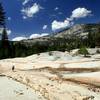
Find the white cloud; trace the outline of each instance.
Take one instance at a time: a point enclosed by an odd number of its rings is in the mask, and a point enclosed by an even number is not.
[[[43,33],[42,32],[41,37],[50,35],[47,33]]]
[[[47,36],[49,34],[47,33],[43,33],[41,34],[34,34],[30,35],[29,39],[39,38],[40,37]]]
[[[21,1],[23,6],[24,6],[28,3],[30,3],[28,2],[33,0],[18,0]]]
[[[23,4],[22,2],[23,5],[27,4],[30,0],[24,0]]]
[[[52,30],[55,31],[56,30],[65,28],[70,26],[71,25],[69,21],[67,20],[63,21],[63,22],[55,20],[52,22]]]
[[[71,19],[72,18],[82,18],[86,17],[90,15],[92,11],[88,10],[85,8],[80,8],[80,7],[72,11]]]
[[[26,40],[28,38],[24,37],[16,37],[11,40],[13,41],[17,41]]]
[[[9,29],[7,31],[8,36],[9,35],[13,32]]]
[[[71,18],[65,18],[69,21],[73,21],[73,18],[69,17]]]
[[[59,16],[60,15],[64,14],[62,12],[58,12]]]
[[[30,7],[25,8],[24,7],[21,11],[23,15],[24,20],[25,19],[29,17],[32,17],[41,10],[39,9],[43,9],[42,8],[39,4],[35,3]]]
[[[9,29],[5,29],[7,30],[7,34],[10,35],[12,31]],[[3,30],[3,28],[0,28],[0,34],[2,34]]]
[[[24,19],[27,19],[27,17],[25,16],[21,17]]]
[[[60,8],[57,7],[53,9],[55,10],[56,11]]]
[[[72,11],[72,15],[68,18],[66,18],[63,22],[61,21],[54,20],[51,25],[52,30],[54,31],[68,27],[72,25],[73,25],[74,21],[74,19],[77,19],[86,17],[92,14],[90,13],[93,11],[88,10],[85,8],[79,8],[81,7],[77,8],[76,9]]]
[[[6,18],[8,19],[9,22],[11,19],[11,17]]]
[[[47,27],[49,26],[45,25],[43,26],[43,30],[47,29]]]
[[[32,35],[31,34],[29,38],[31,38],[29,39],[36,38],[40,37],[40,34],[33,34]]]
[[[50,34],[46,33],[41,33],[43,34],[33,34],[28,37],[21,36],[13,38],[12,41],[18,41],[30,39],[33,39],[41,37],[48,36]]]

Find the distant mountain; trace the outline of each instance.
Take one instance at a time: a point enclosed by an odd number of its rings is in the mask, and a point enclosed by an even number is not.
[[[62,31],[55,34],[54,37],[62,37],[60,38],[71,36],[76,36],[83,37],[88,35],[88,33],[96,33],[100,31],[100,23],[98,24],[79,24],[75,25],[68,29],[66,29]]]
[[[91,33],[96,33],[100,32],[100,23],[98,24],[77,24],[71,27],[60,31],[51,35],[46,36],[32,39],[23,40],[22,42],[26,42],[24,43],[28,42],[26,43],[32,43],[30,44],[38,42],[46,44],[45,43],[45,42],[48,43],[57,39],[58,38],[71,38],[75,36],[80,37],[86,37],[89,33],[93,34]]]

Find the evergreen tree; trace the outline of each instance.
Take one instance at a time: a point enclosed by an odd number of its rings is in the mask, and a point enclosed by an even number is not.
[[[4,27],[2,34],[1,44],[1,48],[2,52],[0,53],[2,53],[2,57],[0,58],[6,58],[11,57],[11,50],[10,45],[7,34],[6,29]]]
[[[88,45],[90,48],[94,48],[95,46],[95,33],[90,33],[92,32],[88,33],[88,39],[87,43],[88,41]]]
[[[2,34],[1,37],[1,44],[0,48],[1,46],[0,50],[1,52],[0,53],[3,53],[1,54],[0,54],[0,58],[6,58],[11,57],[11,50],[10,43],[9,42],[7,33],[6,28],[5,17],[5,13],[1,3],[0,4],[0,27],[3,28]]]
[[[5,21],[6,17],[5,19],[5,13],[1,3],[0,4],[0,26],[6,27],[5,26]]]
[[[87,49],[85,48],[87,47],[81,47],[78,51],[79,54],[83,54],[85,58],[86,56],[87,58],[87,56],[89,53]]]

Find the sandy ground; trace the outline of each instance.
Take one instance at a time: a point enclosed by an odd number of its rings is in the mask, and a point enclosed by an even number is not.
[[[92,54],[91,57],[87,58],[85,58],[81,55],[74,56],[71,54],[67,52],[63,52],[54,51],[50,56],[49,53],[43,53],[39,55],[34,55],[24,58],[18,58],[1,60],[0,63],[0,71],[1,75],[5,75],[6,77],[10,77],[12,80],[3,79],[4,81],[4,83],[6,83],[5,81],[12,83],[10,84],[15,86],[14,87],[18,87],[21,85],[14,85],[16,82],[14,81],[17,81],[25,86],[31,87],[30,88],[29,90],[23,88],[21,89],[25,92],[23,98],[25,98],[29,96],[27,93],[27,91],[29,91],[30,95],[31,98],[33,96],[37,98],[33,100],[77,100],[100,100],[100,77],[99,79],[100,73],[100,54]],[[1,87],[0,88],[1,91],[2,87],[10,87],[6,84]],[[12,71],[12,66],[15,66],[15,71]],[[3,94],[5,93],[1,92],[0,97],[4,96]],[[0,78],[0,83],[3,82],[1,77]],[[14,99],[17,100],[26,100],[24,99]],[[40,97],[41,95],[41,99],[37,99],[39,97]],[[32,89],[33,90],[33,94],[32,93],[31,89]],[[5,100],[10,100],[8,99],[2,99]],[[31,99],[25,99],[27,100],[31,100]],[[14,88],[12,87],[12,88],[10,90]],[[13,93],[12,93],[13,95],[15,94]]]

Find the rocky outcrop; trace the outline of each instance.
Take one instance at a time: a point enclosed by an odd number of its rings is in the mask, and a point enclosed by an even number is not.
[[[72,35],[70,36],[74,35],[78,36],[82,36],[82,37],[87,35],[87,34],[91,32],[92,33],[96,33],[100,31],[100,24],[78,24],[74,26],[61,32],[59,32],[53,36],[58,37],[67,37],[68,35]]]

